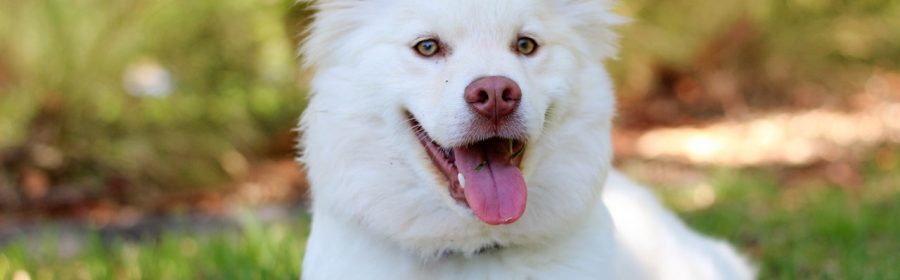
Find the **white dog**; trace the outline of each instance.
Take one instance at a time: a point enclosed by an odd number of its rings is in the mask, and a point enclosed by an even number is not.
[[[692,232],[646,190],[611,170],[610,129],[615,104],[610,78],[601,63],[616,52],[616,35],[610,28],[622,19],[610,13],[611,0],[324,0],[315,2],[316,15],[302,53],[314,72],[311,100],[300,124],[304,132],[302,160],[307,164],[311,188],[313,221],[303,266],[305,279],[750,279],[755,272],[730,246]]]

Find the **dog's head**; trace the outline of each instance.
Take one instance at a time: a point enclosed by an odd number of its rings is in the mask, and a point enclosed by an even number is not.
[[[600,63],[615,52],[615,35],[610,27],[620,20],[609,12],[610,0],[470,0],[446,1],[383,0],[324,0],[315,2],[316,15],[302,53],[308,66],[316,71],[312,84],[313,94],[302,121],[304,153],[311,181],[314,210],[329,213],[426,256],[448,250],[470,253],[487,246],[535,242],[562,233],[592,209],[597,200],[609,159],[609,125],[613,109],[613,98],[608,77]]]

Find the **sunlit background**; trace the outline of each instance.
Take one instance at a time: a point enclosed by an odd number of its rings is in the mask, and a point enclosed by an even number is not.
[[[297,279],[309,220],[303,210],[306,186],[302,171],[293,161],[296,133],[292,130],[304,106],[307,74],[300,71],[295,49],[310,11],[290,0],[146,0],[112,1],[13,0],[0,2],[0,279]],[[615,134],[616,164],[627,173],[648,184],[694,228],[734,243],[760,267],[762,278],[900,279],[900,88],[900,2],[887,0],[625,0],[616,10],[635,19],[623,28],[622,53],[608,67],[616,79],[620,103]]]

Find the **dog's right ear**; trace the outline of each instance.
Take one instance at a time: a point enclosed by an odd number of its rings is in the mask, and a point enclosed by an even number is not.
[[[331,58],[340,50],[341,40],[360,26],[367,15],[363,10],[357,8],[364,5],[371,4],[371,0],[298,0],[297,3],[307,5],[314,10],[313,20],[306,29],[304,38],[300,48],[300,53],[305,67],[314,67]]]
[[[564,20],[590,42],[596,55],[600,58],[608,58],[616,55],[618,36],[613,27],[628,22],[627,18],[613,13],[612,8],[619,2],[614,0],[553,0],[558,11]]]

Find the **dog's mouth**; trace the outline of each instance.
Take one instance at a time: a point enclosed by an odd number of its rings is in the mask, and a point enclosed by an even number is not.
[[[449,183],[449,194],[456,200],[469,206],[478,218],[489,225],[509,224],[518,220],[524,212],[526,203],[527,191],[523,176],[519,167],[524,156],[525,142],[518,140],[499,137],[494,137],[481,141],[469,143],[458,147],[444,148],[431,139],[415,118],[409,113],[410,125],[437,169],[445,176]]]

